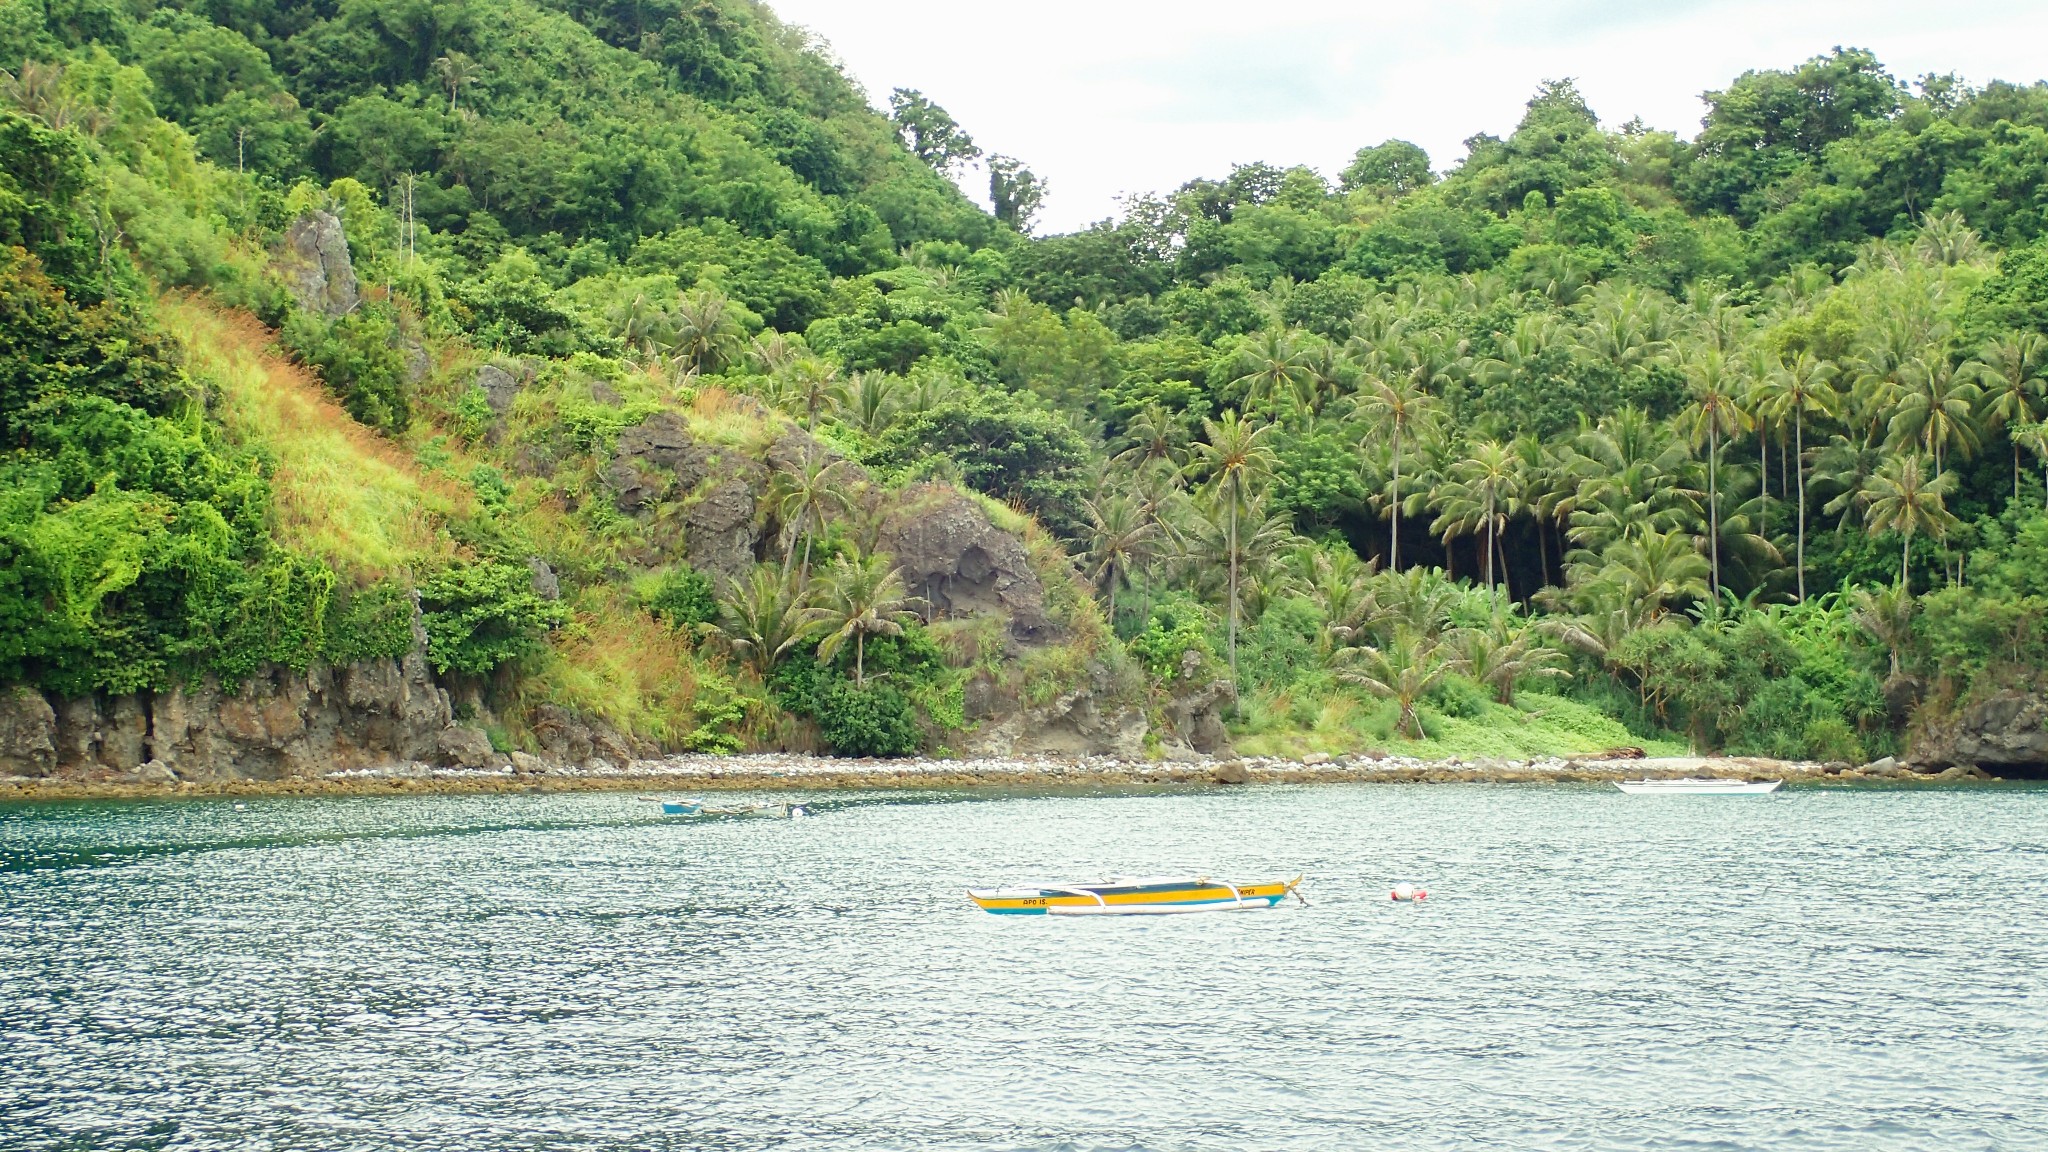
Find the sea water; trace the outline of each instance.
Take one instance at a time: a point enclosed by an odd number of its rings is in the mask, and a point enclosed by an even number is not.
[[[2048,789],[1802,790],[1771,797],[1628,797],[1603,786],[1377,786],[1049,795],[812,795],[805,820],[669,818],[627,794],[136,802],[0,807],[0,1149],[46,1149],[1942,1149],[2048,1149]],[[1311,904],[1246,914],[1124,918],[994,917],[964,899],[965,886],[1171,872],[1265,881],[1302,872]],[[1387,898],[1403,880],[1429,889],[1417,905]]]

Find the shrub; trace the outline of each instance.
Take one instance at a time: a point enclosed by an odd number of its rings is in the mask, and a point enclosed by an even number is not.
[[[680,564],[663,574],[647,597],[646,606],[651,613],[677,631],[687,631],[699,625],[716,622],[719,615],[719,606],[715,589],[710,579],[691,565]]]
[[[1205,667],[1214,664],[1217,655],[1209,638],[1209,621],[1206,611],[1190,598],[1176,595],[1154,606],[1146,629],[1128,643],[1127,649],[1155,680],[1170,682],[1179,676],[1185,654],[1190,651],[1198,652]]]
[[[566,621],[566,611],[558,604],[542,599],[532,588],[532,573],[526,566],[500,562],[456,563],[420,585],[423,621],[428,637],[428,658],[437,671],[482,676],[506,663],[539,651],[548,631]]]
[[[910,702],[902,693],[886,683],[871,683],[861,686],[837,677],[813,699],[821,734],[837,755],[892,757],[912,755],[920,749],[920,734]]]
[[[404,355],[397,343],[398,331],[389,305],[366,303],[354,313],[332,320],[304,311],[295,311],[284,324],[280,340],[300,362],[314,369],[349,413],[361,423],[391,433],[401,432],[410,424],[411,414]]]

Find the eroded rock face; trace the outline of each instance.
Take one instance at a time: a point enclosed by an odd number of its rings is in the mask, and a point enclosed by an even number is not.
[[[724,583],[738,578],[753,564],[762,526],[757,515],[760,498],[767,490],[768,468],[733,448],[695,441],[680,414],[659,411],[621,434],[607,474],[620,512],[638,514],[662,502],[682,502],[683,548],[688,563]]]
[[[477,368],[474,379],[474,386],[483,392],[487,406],[496,417],[503,418],[511,411],[520,388],[518,379],[503,368],[493,364],[486,364]]]
[[[18,686],[0,692],[0,775],[36,777],[49,775],[56,768],[56,715],[49,703],[42,695],[27,687]]]
[[[1224,679],[1205,680],[1200,677],[1202,660],[1199,653],[1190,650],[1184,657],[1180,673],[1173,686],[1165,710],[1165,717],[1173,735],[1197,752],[1211,754],[1229,750],[1228,735],[1223,716],[1236,701],[1237,693],[1234,683]]]
[[[1908,761],[1918,766],[1982,766],[1990,768],[2023,768],[2048,774],[2048,698],[2019,692],[2002,692],[1951,717],[1932,725],[1916,740]]]
[[[300,217],[288,230],[275,264],[301,308],[331,317],[339,317],[352,311],[359,302],[359,290],[340,219],[327,211],[314,210]]]
[[[211,680],[163,691],[51,701],[24,687],[0,695],[0,774],[149,779],[272,779],[433,757],[440,749],[439,736],[453,722],[448,694],[434,683],[424,658],[424,637],[415,629],[415,650],[398,659],[375,660],[336,669],[318,665],[302,673],[273,666],[232,691]]]
[[[1057,630],[1045,611],[1043,587],[1030,566],[1023,543],[1017,537],[996,527],[976,503],[949,488],[932,485],[910,489],[901,495],[899,509],[886,520],[881,538],[882,549],[891,554],[912,594],[929,602],[934,618],[1000,614],[1009,617],[1011,635],[1024,641],[1051,639]]]

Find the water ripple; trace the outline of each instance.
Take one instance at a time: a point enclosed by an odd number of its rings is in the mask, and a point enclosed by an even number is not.
[[[809,821],[657,821],[632,797],[593,795],[101,804],[0,808],[0,1149],[1074,1149],[2018,1149],[2048,1144],[2048,792],[1804,792],[1758,801],[1637,800],[1599,789],[1371,786],[1181,794],[817,797]],[[1044,920],[987,917],[959,889],[1022,877],[1186,870],[1252,878],[1308,871],[1313,905],[1251,916]],[[1398,879],[1432,889],[1422,906],[1386,900]]]

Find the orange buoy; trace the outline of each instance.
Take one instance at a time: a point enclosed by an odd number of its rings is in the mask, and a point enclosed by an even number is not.
[[[1429,897],[1426,890],[1413,885],[1403,883],[1395,885],[1390,894],[1390,899],[1396,902],[1415,902],[1425,900]]]

